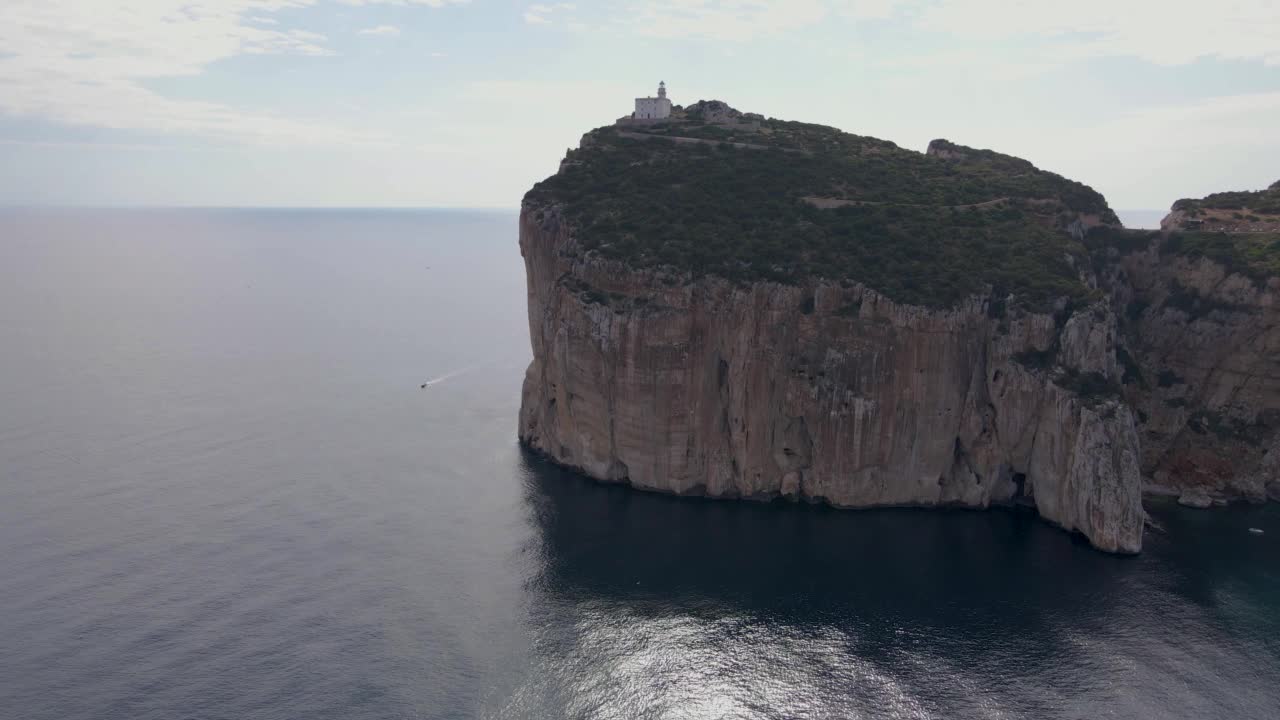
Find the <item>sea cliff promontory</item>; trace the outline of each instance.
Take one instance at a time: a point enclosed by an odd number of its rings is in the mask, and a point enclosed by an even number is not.
[[[1230,265],[1190,232],[1125,232],[1102,196],[1090,188],[1003,154],[935,140],[923,154],[828,127],[747,116],[717,101],[677,109],[662,122],[611,126],[592,131],[562,161],[559,172],[526,194],[520,220],[533,358],[525,379],[518,433],[525,446],[597,479],[682,495],[761,499],[788,498],[848,507],[1022,505],[1108,552],[1138,553],[1144,532],[1143,479],[1175,491],[1258,498],[1275,479],[1273,356],[1251,339],[1253,323],[1269,321],[1276,282],[1268,269]],[[1199,429],[1204,437],[1193,453],[1176,436]],[[1216,438],[1221,431],[1252,449],[1248,457]]]

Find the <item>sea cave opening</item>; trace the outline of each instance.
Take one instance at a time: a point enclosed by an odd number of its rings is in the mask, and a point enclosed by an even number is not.
[[[1016,488],[1012,499],[1013,505],[1026,507],[1035,508],[1036,504],[1032,489],[1027,483],[1027,477],[1025,473],[1020,473],[1016,472],[1011,475],[1011,479]]]

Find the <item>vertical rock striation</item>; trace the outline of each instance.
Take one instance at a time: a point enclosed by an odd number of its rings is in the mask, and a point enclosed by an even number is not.
[[[799,284],[737,283],[660,268],[638,268],[582,250],[557,205],[527,200],[520,217],[520,246],[528,274],[528,307],[533,356],[524,384],[518,435],[527,446],[592,477],[656,491],[723,498],[793,498],[845,507],[1029,505],[1048,521],[1084,535],[1099,550],[1133,554],[1141,549],[1143,522],[1139,441],[1129,407],[1115,395],[1121,371],[1116,362],[1117,320],[1106,302],[1044,314],[1005,309],[1002,300],[977,296],[948,310],[898,303],[859,283],[814,280]]]

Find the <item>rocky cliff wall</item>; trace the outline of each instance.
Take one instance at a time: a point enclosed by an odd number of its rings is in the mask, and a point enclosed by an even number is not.
[[[1033,505],[1044,519],[1083,534],[1102,551],[1139,552],[1143,529],[1139,441],[1128,406],[1108,393],[1118,383],[1116,318],[1106,303],[1053,315],[1005,311],[1002,303],[976,298],[950,311],[895,303],[862,285],[818,282],[797,286],[760,282],[746,285],[633,268],[581,251],[556,209],[526,203],[520,220],[520,245],[528,273],[528,306],[534,359],[525,378],[518,434],[526,445],[593,477],[655,491],[723,497],[805,499],[841,507]]]
[[[1122,345],[1131,366],[1126,372],[1125,397],[1139,418],[1144,473],[1152,490],[1178,493],[1194,504],[1241,499],[1255,501],[1280,498],[1280,306],[1280,278],[1259,279],[1228,271],[1223,265],[1206,258],[1179,257],[1163,251],[1168,238],[1155,237],[1146,249],[1113,258],[1106,281],[1122,324]]]

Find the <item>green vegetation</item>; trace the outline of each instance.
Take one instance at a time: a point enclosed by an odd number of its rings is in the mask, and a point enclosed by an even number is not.
[[[859,281],[901,302],[947,307],[989,286],[1023,306],[1044,310],[1057,298],[1083,299],[1088,293],[1072,264],[1088,252],[1064,230],[1080,213],[1115,219],[1102,197],[1088,187],[1040,170],[1017,158],[950,145],[960,156],[947,160],[897,148],[891,143],[847,134],[822,126],[766,119],[757,133],[749,127],[708,125],[685,121],[622,130],[647,137],[625,137],[614,126],[594,131],[585,148],[571,151],[564,171],[535,186],[526,198],[533,203],[560,205],[585,250],[640,266],[669,266],[698,275],[715,275],[737,282],[766,280],[794,284],[810,277]],[[804,200],[807,196],[845,201],[844,206],[821,209]],[[712,143],[676,143],[667,135],[721,141]],[[769,145],[766,149],[739,148],[722,141]]]
[[[1117,355],[1124,369],[1121,381],[1117,382],[1098,372],[1082,372],[1074,368],[1064,367],[1055,367],[1060,349],[1060,334],[1049,348],[1042,350],[1029,350],[1014,354],[1011,359],[1030,370],[1040,372],[1049,371],[1052,381],[1058,386],[1075,394],[1092,406],[1106,400],[1121,397],[1121,384],[1137,383],[1146,388],[1146,383],[1139,368],[1123,347],[1117,348]],[[1060,327],[1064,319],[1070,316],[1072,309],[1068,308],[1054,316]]]
[[[958,173],[977,180],[991,189],[998,189],[992,196],[1035,200],[1056,199],[1066,208],[1075,213],[1098,216],[1102,222],[1119,226],[1119,219],[1107,204],[1104,197],[1089,186],[1037,168],[1029,161],[990,150],[969,148],[943,140],[934,140],[930,146],[933,150],[951,154],[955,158],[948,162]]]
[[[1192,232],[1173,233],[1163,247],[1162,253],[1195,259],[1205,257],[1225,267],[1228,272],[1242,274],[1251,278],[1261,287],[1268,278],[1280,275],[1280,232]],[[1227,192],[1212,194],[1202,199],[1183,199],[1174,204],[1173,208],[1184,212],[1191,217],[1202,217],[1209,211],[1217,211],[1219,215],[1209,216],[1210,225],[1220,221],[1222,212],[1230,212],[1230,218],[1238,222],[1269,223],[1262,227],[1274,230],[1274,224],[1280,220],[1280,181],[1265,190],[1254,192]]]
[[[1280,233],[1242,233],[1181,232],[1172,234],[1161,250],[1166,254],[1194,258],[1205,257],[1225,267],[1229,273],[1239,273],[1251,278],[1261,285],[1270,277],[1280,275]]]
[[[1086,236],[1084,242],[1086,246],[1091,252],[1096,253],[1113,249],[1123,256],[1146,250],[1162,234],[1158,231],[1146,230],[1135,230],[1106,226],[1098,226],[1091,229]]]
[[[567,277],[562,280],[567,289],[576,294],[587,304],[598,304],[608,306],[628,300],[625,296],[615,293],[604,292],[588,285],[575,278]]]
[[[1246,211],[1270,215],[1280,215],[1280,181],[1265,190],[1253,192],[1247,191],[1232,191],[1212,194],[1202,199],[1182,199],[1173,204],[1173,209],[1183,211],[1194,218],[1206,210]]]
[[[1055,384],[1074,393],[1084,400],[1095,402],[1120,397],[1120,389],[1118,385],[1101,373],[1093,372],[1080,372],[1073,369],[1067,369],[1054,378]]]

